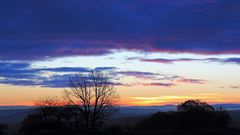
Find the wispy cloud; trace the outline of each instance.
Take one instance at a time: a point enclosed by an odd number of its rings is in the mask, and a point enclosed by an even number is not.
[[[157,63],[170,64],[178,62],[187,62],[192,61],[207,62],[212,62],[225,63],[240,64],[240,58],[209,58],[201,59],[185,58],[170,59],[160,58],[152,59],[138,58],[140,61],[145,62],[152,62]],[[137,59],[136,57],[135,59]]]
[[[26,63],[14,62],[5,62],[1,61],[0,64],[0,83],[3,84],[19,85],[28,86],[54,87],[66,87],[68,83],[69,78],[78,73],[88,73],[93,69],[84,67],[69,67],[47,68],[32,68],[30,63]],[[204,84],[208,82],[201,79],[188,79],[184,77],[176,75],[167,74],[161,73],[146,72],[138,71],[118,71],[118,68],[114,67],[95,67],[94,70],[109,72],[113,80],[112,84],[118,86],[133,86],[140,85],[149,86],[170,87],[175,86],[177,82],[183,83],[187,83]],[[150,83],[136,82],[137,83],[125,82],[120,82],[120,78],[124,78],[126,77],[133,77],[150,81]]]
[[[134,71],[120,71],[122,72],[117,72],[114,74],[119,75],[130,76],[138,78],[147,79],[156,79],[158,75],[157,73],[148,72]]]
[[[231,87],[229,88],[236,89],[240,89],[240,86],[236,86],[232,85],[228,87]]]
[[[91,71],[93,69],[82,67],[69,67],[49,68],[31,68],[31,65],[28,63],[24,63],[0,62],[0,78],[1,76],[0,83],[3,84],[19,85],[28,86],[32,86],[53,87],[67,87],[69,78],[78,73],[87,73]],[[106,71],[113,70],[117,69],[114,67],[96,67],[95,70],[102,71]],[[115,83],[113,84],[116,85],[121,85],[119,84]]]
[[[209,82],[206,80],[198,79],[194,79],[180,78],[182,79],[178,79],[175,81],[182,83],[186,83],[199,84],[205,84]]]
[[[145,83],[142,85],[148,86],[152,86],[165,87],[171,87],[176,85],[173,83]]]

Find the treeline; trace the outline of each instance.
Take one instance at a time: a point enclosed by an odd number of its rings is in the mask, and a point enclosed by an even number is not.
[[[101,135],[159,135],[157,134],[166,135],[232,135],[236,135],[240,134],[239,130],[230,128],[229,123],[231,122],[231,118],[228,112],[222,108],[215,108],[209,105],[205,102],[202,102],[198,100],[189,100],[177,106],[177,111],[163,112],[158,112],[154,114],[139,121],[132,125],[126,125],[122,124],[112,125],[108,124],[108,119],[103,119],[97,123],[95,128],[91,129],[86,127],[86,120],[83,119],[82,113],[77,106],[72,105],[56,106],[54,102],[48,99],[47,101],[53,105],[51,106],[40,106],[36,109],[34,113],[28,115],[23,121],[20,126],[19,131],[16,135],[81,135],[94,135],[92,134]],[[7,134],[6,130],[6,126],[0,124],[0,134]],[[89,122],[92,120],[90,116]]]
[[[84,125],[84,121],[82,118],[77,106],[65,106],[57,107],[43,106],[38,109],[35,114],[30,114],[23,122],[20,129],[20,133],[24,135],[46,135],[87,134],[119,135],[123,135],[127,134],[131,135],[146,134],[164,134],[168,135],[177,134],[204,134],[208,135],[213,134],[225,134],[230,133],[234,135],[240,133],[238,130],[232,129],[228,127],[229,123],[231,122],[231,118],[228,112],[222,108],[215,108],[209,105],[205,102],[202,102],[198,100],[189,100],[177,106],[177,111],[163,112],[159,112],[152,115],[139,121],[133,125],[113,125],[107,125],[108,120],[104,120],[99,123],[97,128],[89,130],[88,131]]]
[[[216,109],[204,102],[202,102],[198,100],[189,100],[177,106],[177,111],[167,112],[160,112],[156,113],[149,117],[137,123],[135,127],[136,130],[147,130],[151,131],[168,130],[194,130],[198,129],[205,130],[210,130],[214,129],[227,128],[231,120],[231,118],[228,112],[222,108]]]

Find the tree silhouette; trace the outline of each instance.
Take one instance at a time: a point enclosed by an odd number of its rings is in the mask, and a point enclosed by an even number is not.
[[[188,100],[184,102],[177,106],[178,111],[186,111],[184,112],[191,111],[196,111],[209,112],[213,112],[215,111],[214,108],[205,102],[201,102],[200,100]]]
[[[218,108],[215,112],[216,116],[215,114],[215,126],[219,128],[223,128],[227,127],[227,126],[231,121],[231,117],[228,112],[229,111],[227,111],[223,108],[220,106],[220,108]]]
[[[177,106],[177,111],[173,112],[159,112],[152,115],[136,123],[134,130],[157,131],[163,130],[184,131],[202,131],[207,132],[212,130],[210,129],[227,129],[228,124],[229,124],[231,119],[230,116],[226,110],[222,109],[222,108],[217,110],[213,107],[205,102],[201,102],[200,100],[189,100],[184,102]]]
[[[41,134],[41,132],[45,132],[45,134],[59,134],[57,135],[64,134],[72,134],[76,133],[81,129],[83,129],[83,126],[81,117],[79,117],[79,111],[77,107],[71,105],[67,105],[55,97],[45,97],[39,99],[35,101],[35,105],[37,106],[36,110],[31,114],[26,117],[23,122],[20,129],[21,132],[27,134]]]
[[[64,105],[60,103],[62,102],[55,97],[51,97],[47,96],[49,97],[38,98],[40,99],[36,100],[34,104],[38,107],[37,109],[37,113],[38,113],[42,116],[43,120],[43,122],[53,121],[52,120],[54,119],[56,121],[61,119],[61,115],[62,111],[61,110],[63,106]]]
[[[186,128],[190,129],[199,128],[205,129],[218,128],[227,127],[231,119],[230,116],[227,111],[223,110],[224,109],[217,110],[213,107],[205,102],[201,102],[200,100],[188,100],[178,106],[178,111],[179,111],[182,124],[182,128]]]
[[[177,113],[178,112],[158,112],[140,121],[136,124],[134,129],[137,130],[147,130],[154,131],[165,130],[178,129],[179,124],[179,119]]]
[[[69,88],[64,90],[64,95],[66,100],[68,104],[75,106],[79,109],[80,114],[78,115],[83,118],[82,119],[84,124],[84,127],[86,131],[93,131],[99,128],[104,121],[105,120],[111,115],[118,110],[114,107],[116,100],[117,102],[118,97],[114,88],[113,84],[110,80],[109,76],[101,72],[97,71],[93,71],[87,74],[79,74],[69,79]]]

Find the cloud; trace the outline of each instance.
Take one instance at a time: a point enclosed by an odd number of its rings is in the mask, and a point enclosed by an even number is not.
[[[154,80],[158,81],[161,80],[172,81],[176,79],[181,78],[180,76],[174,75],[163,73],[156,73],[150,72],[134,71],[121,71],[119,72],[114,72],[113,74],[116,76],[121,76],[119,77],[123,76],[132,77],[143,79]]]
[[[225,63],[240,64],[240,58],[210,58],[200,59],[186,58],[170,59],[160,58],[152,59],[138,58],[140,61],[145,62],[152,62],[156,63],[171,64],[177,62],[186,62],[193,61],[208,62],[212,62]],[[135,59],[137,59],[136,57]]]
[[[158,63],[171,64],[175,62],[183,62],[194,61],[198,61],[202,59],[195,59],[187,58],[173,59],[169,59],[159,58],[157,59],[139,59],[143,62],[153,62]]]
[[[69,67],[47,68],[31,68],[31,64],[27,63],[13,62],[8,62],[0,61],[0,84],[20,85],[25,86],[31,86],[52,87],[56,87],[56,88],[68,86],[68,80],[73,76],[78,73],[87,73],[91,72],[92,68],[82,67]],[[106,72],[109,72],[111,76],[110,76],[112,80],[111,84],[118,86],[135,86],[137,85],[154,86],[169,87],[174,86],[176,82],[187,83],[204,84],[208,81],[197,79],[187,79],[180,76],[161,73],[146,72],[136,71],[117,71],[117,67],[95,67],[94,70]],[[153,81],[150,83],[144,83],[140,82],[134,83],[125,83],[118,80],[125,77],[133,77],[141,79],[148,79],[148,81]]]
[[[187,83],[200,84],[205,84],[209,81],[205,80],[199,79],[192,79],[182,78],[175,81],[182,83]]]
[[[109,71],[116,70],[118,68],[114,67],[97,67],[93,70],[100,71]]]
[[[151,86],[158,86],[167,87],[171,87],[177,85],[174,83],[196,84],[207,84],[208,82],[207,80],[199,79],[187,78],[180,76],[176,75],[164,74],[148,72],[132,71],[121,71],[123,72],[119,72],[113,73],[117,76],[121,75],[120,76],[121,78],[122,74],[124,77],[129,77],[129,76],[138,78],[143,79],[147,79],[155,82],[149,83],[144,83],[140,82],[132,83],[122,84],[125,86],[136,86],[140,85]],[[163,81],[164,82],[159,82],[159,81]]]
[[[230,88],[235,89],[240,89],[240,86],[229,86]]]
[[[0,83],[3,84],[17,85],[28,86],[32,86],[53,87],[67,87],[69,78],[78,73],[88,73],[93,69],[81,67],[69,67],[49,68],[31,68],[31,65],[27,63],[18,63],[4,62],[0,62]],[[102,71],[106,71],[113,70],[116,68],[114,67],[96,67],[95,70]],[[119,84],[115,83],[113,84],[116,85],[121,85]]]
[[[117,72],[114,74],[119,75],[130,76],[138,78],[147,79],[156,79],[158,75],[157,73],[147,72],[133,71],[120,71],[122,72]]]
[[[240,58],[230,58],[222,60],[223,63],[231,63],[240,64]]]
[[[166,87],[171,87],[176,85],[172,83],[144,83],[143,85],[149,86],[153,86]]]
[[[220,0],[186,0],[182,1],[176,0],[161,0],[157,1],[141,0],[135,0],[131,1],[127,0],[116,1],[108,0],[104,1],[90,0],[70,0],[67,2],[63,0],[42,0],[37,2],[30,0],[2,0],[0,3],[0,59],[5,60],[32,60],[56,57],[84,55],[82,56],[95,55],[105,55],[111,53],[115,50],[130,50],[146,52],[190,53],[199,54],[240,54],[240,40],[238,36],[240,33],[239,25],[240,21],[239,9],[240,0],[235,0],[228,1]]]
[[[141,86],[146,86],[161,87],[171,87],[176,85],[176,84],[169,82],[170,83],[166,82],[158,82],[146,83],[137,82],[133,83],[128,83],[122,84],[120,85],[128,87]]]

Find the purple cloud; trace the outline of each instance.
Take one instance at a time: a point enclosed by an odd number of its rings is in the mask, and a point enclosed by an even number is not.
[[[227,63],[240,64],[240,58],[212,58],[200,59],[186,58],[170,59],[166,59],[162,58],[152,59],[139,58],[135,58],[133,59],[138,59],[143,62],[152,62],[156,63],[171,64],[177,62],[184,62],[193,61],[208,62],[212,62]],[[131,58],[130,59],[131,61]]]
[[[240,86],[230,86],[230,88],[235,89],[240,89]]]
[[[229,59],[225,59],[224,58],[223,63],[231,63],[240,64],[240,58],[227,58]]]
[[[48,68],[31,68],[31,64],[27,63],[5,62],[0,62],[0,84],[20,85],[25,86],[30,86],[53,87],[66,87],[68,84],[68,79],[77,73],[88,73],[92,70],[90,68],[78,67],[70,67]],[[121,85],[122,86],[133,86],[140,85],[151,86],[155,86],[170,87],[175,85],[175,82],[190,83],[204,84],[208,81],[203,80],[193,79],[187,79],[183,77],[175,75],[162,74],[149,72],[131,71],[116,71],[117,67],[96,67],[94,70],[110,72],[113,78],[112,79],[112,84],[117,86]],[[127,84],[118,81],[120,77],[130,77],[128,76],[143,79],[147,79],[153,81],[163,81],[165,82],[149,83],[141,83]],[[43,76],[44,72],[52,72],[53,74],[54,75],[47,76]],[[65,73],[63,74],[58,74],[60,73]]]
[[[122,84],[122,86],[130,87],[137,86],[141,86],[141,85],[145,86],[149,86],[162,87],[171,87],[177,85],[173,83],[157,83],[159,82],[155,83],[157,82],[151,83],[145,83],[137,82],[135,83],[130,83]]]
[[[176,0],[161,0],[157,1],[141,0],[135,0],[131,1],[127,0],[116,1],[108,0],[104,1],[90,0],[70,0],[67,2],[63,0],[43,0],[39,1],[25,0],[2,0],[0,3],[0,59],[5,60],[29,60],[42,59],[52,57],[74,56],[81,55],[103,55],[111,53],[115,50],[123,49],[128,50],[136,50],[146,52],[189,53],[204,54],[240,54],[240,40],[238,36],[240,33],[240,15],[239,0],[224,1],[222,0],[186,0],[182,1]]]
[[[88,73],[93,69],[88,68],[78,67],[69,67],[49,68],[34,68],[34,69],[30,67],[31,65],[27,63],[18,63],[0,62],[0,84],[20,85],[25,86],[32,86],[53,87],[65,87],[68,85],[68,81],[70,77],[77,73]],[[93,70],[102,71],[107,71],[114,70],[117,68],[113,67],[97,67]],[[44,76],[42,76],[43,72],[64,73],[63,75],[55,74],[48,77]],[[119,85],[121,84],[113,83],[115,85]]]
[[[200,84],[205,84],[209,82],[207,80],[197,79],[192,79],[182,78],[175,81],[182,83],[187,83]]]
[[[117,75],[132,76],[133,77],[147,79],[156,79],[158,74],[157,73],[147,72],[133,71],[122,71],[120,72],[116,72]]]
[[[166,87],[171,87],[176,85],[173,83],[144,83],[143,85],[149,86],[153,86]]]
[[[175,62],[183,62],[194,61],[198,61],[202,59],[195,59],[187,58],[173,59],[169,59],[159,58],[157,59],[140,59],[140,61],[145,62],[153,62],[158,63],[171,64]]]

